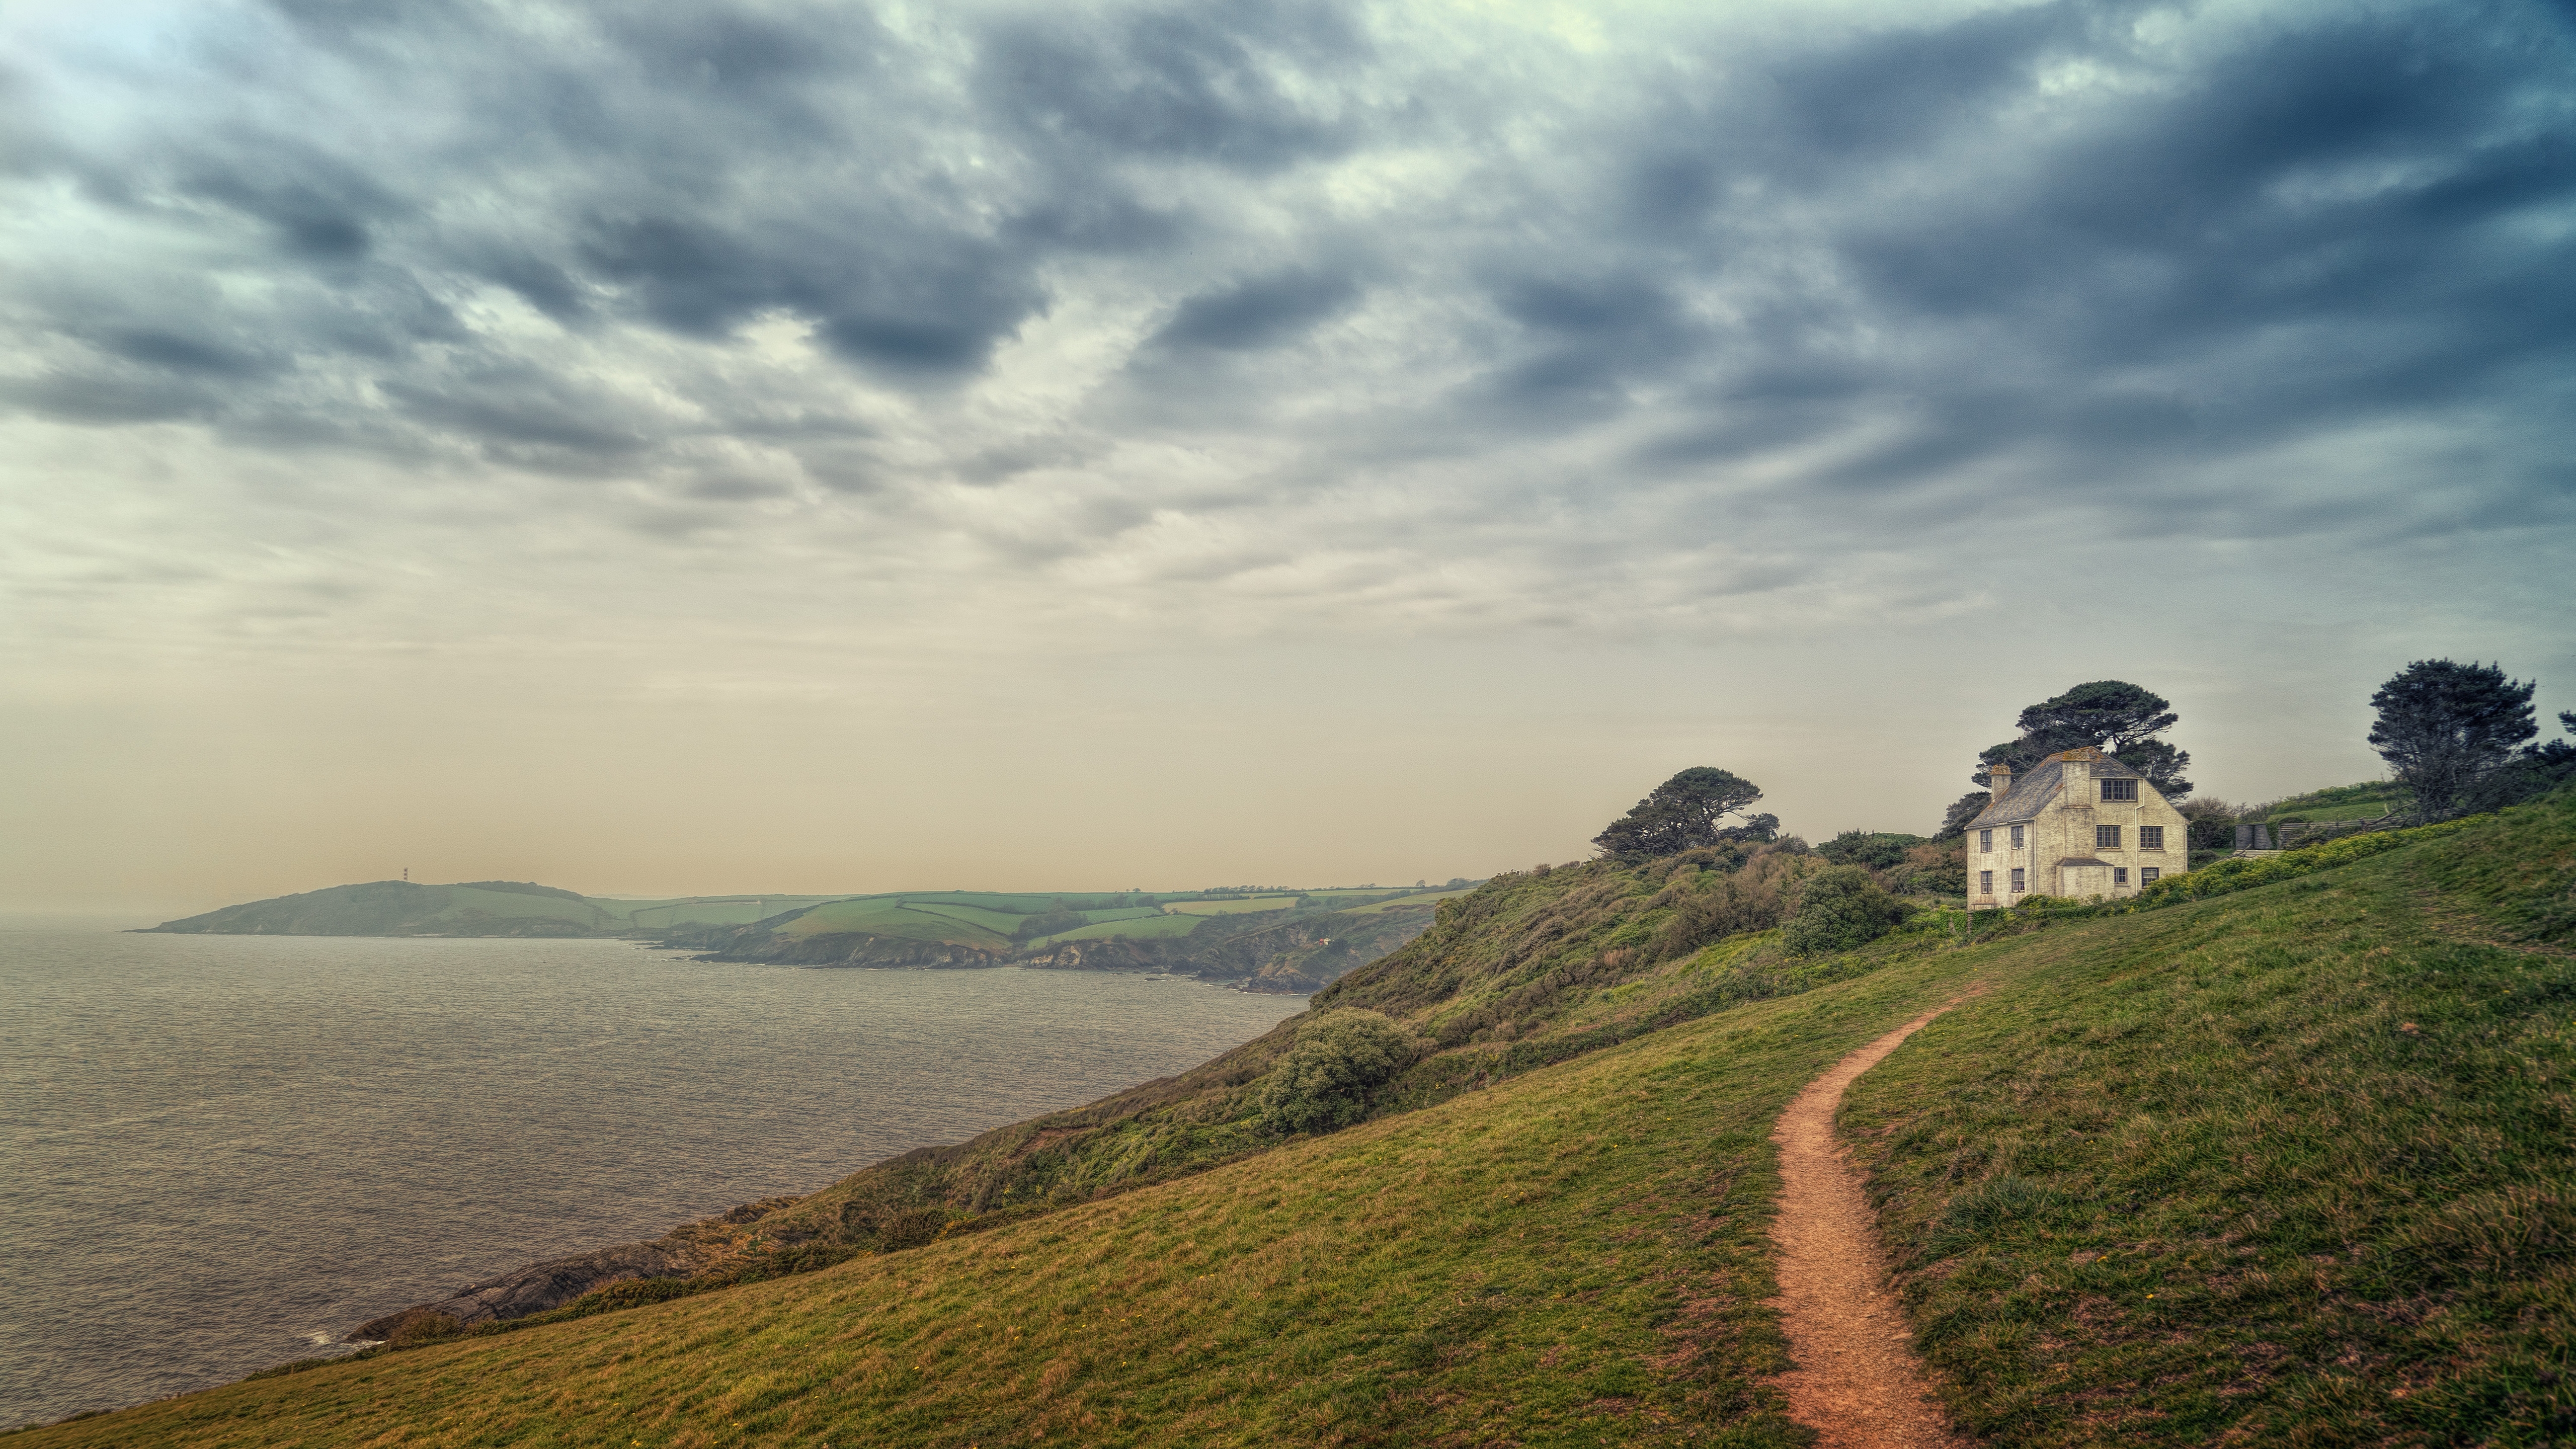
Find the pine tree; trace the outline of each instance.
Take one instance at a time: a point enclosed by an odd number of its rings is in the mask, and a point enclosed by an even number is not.
[[[2516,747],[2538,734],[2532,700],[2536,684],[2510,680],[2499,666],[2443,660],[2415,661],[2384,684],[2370,699],[2378,715],[2367,740],[2390,765],[2397,780],[2413,792],[2419,819],[2446,820],[2473,806],[2484,783],[2514,761]]]
[[[1605,855],[1668,855],[1730,839],[1770,840],[1777,836],[1776,816],[1747,814],[1748,808],[1762,798],[1761,788],[1723,769],[1693,766],[1670,778],[1592,841]],[[1731,815],[1742,823],[1730,827],[1722,823]]]
[[[2180,773],[2190,765],[2190,754],[2157,737],[2179,721],[2166,700],[2139,686],[2108,679],[2079,685],[2060,695],[2024,708],[2017,719],[2018,737],[1980,751],[1980,767],[1970,778],[1982,789],[1992,786],[1991,766],[2006,765],[2018,774],[2027,772],[2051,754],[2086,746],[2098,748],[2136,771],[2168,802],[2180,802],[2195,787]],[[1936,839],[1955,835],[1985,807],[1983,795],[1963,795],[1946,813]]]

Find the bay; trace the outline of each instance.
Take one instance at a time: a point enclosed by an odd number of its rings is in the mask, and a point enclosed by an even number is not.
[[[0,1428],[183,1393],[316,1352],[365,1319],[544,1257],[640,1238],[761,1196],[813,1190],[873,1160],[1073,1105],[1195,1065],[1266,1030],[1305,1002],[1130,975],[1052,972],[811,970],[695,961],[628,942],[167,936],[22,931],[0,940]]]

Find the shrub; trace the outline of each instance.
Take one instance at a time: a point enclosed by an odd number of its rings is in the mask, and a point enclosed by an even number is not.
[[[1945,843],[1929,843],[1913,846],[1906,853],[1906,864],[1890,872],[1893,888],[1902,893],[1930,893],[1963,896],[1966,892],[1966,843],[1963,836]]]
[[[1783,936],[1784,943],[1799,954],[1814,955],[1852,949],[1885,934],[1907,913],[1862,866],[1844,865],[1827,868],[1805,881],[1795,913],[1789,918]]]
[[[939,1206],[895,1207],[872,1202],[845,1202],[840,1213],[843,1241],[874,1246],[881,1251],[894,1251],[921,1246],[936,1240],[957,1214]]]
[[[1415,1043],[1393,1021],[1373,1011],[1346,1009],[1327,1012],[1300,1027],[1294,1045],[1269,1072],[1260,1096],[1260,1119],[1264,1128],[1279,1135],[1328,1131],[1356,1122],[1364,1116],[1374,1091],[1410,1064],[1416,1054]]]
[[[684,1279],[676,1278],[630,1278],[616,1281],[587,1293],[570,1305],[574,1316],[585,1317],[601,1313],[665,1302],[688,1295],[693,1291]]]
[[[1755,849],[1730,873],[1683,878],[1667,886],[1656,902],[1674,905],[1674,913],[1657,928],[1648,945],[1650,959],[1663,960],[1687,954],[1708,943],[1733,935],[1777,927],[1787,915],[1797,882],[1816,868],[1815,858],[1791,846],[1766,844]]]

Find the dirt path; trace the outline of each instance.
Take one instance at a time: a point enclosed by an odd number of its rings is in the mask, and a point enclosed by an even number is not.
[[[1804,1089],[1780,1117],[1771,1139],[1779,1145],[1784,1186],[1772,1236],[1780,1248],[1780,1304],[1794,1368],[1777,1381],[1790,1401],[1790,1417],[1819,1431],[1821,1449],[1964,1449],[1971,1441],[1951,1428],[1928,1388],[1906,1321],[1886,1283],[1886,1267],[1860,1177],[1846,1161],[1832,1134],[1833,1115],[1847,1086],[1925,1024],[1977,993],[1973,989],[1851,1053]]]

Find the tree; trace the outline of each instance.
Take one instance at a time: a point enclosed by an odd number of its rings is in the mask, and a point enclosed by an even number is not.
[[[2106,680],[2079,685],[2060,695],[2025,708],[2017,719],[2018,737],[1980,752],[1981,765],[2007,764],[2017,772],[2026,771],[2054,753],[2087,746],[2098,748],[2139,772],[2168,802],[2181,800],[2194,786],[2180,774],[2190,763],[2189,754],[2156,737],[2179,721],[2165,699],[2129,682]],[[1982,768],[1970,777],[1978,785],[1991,785],[1991,772]]]
[[[1960,836],[1970,821],[1983,811],[1992,800],[1990,787],[1966,793],[1946,811],[1943,819],[1933,838],[1937,840],[1947,840]]]
[[[2509,680],[2500,666],[2439,660],[2415,661],[2391,678],[2370,699],[2378,715],[2367,738],[2401,782],[2414,793],[2418,817],[2431,821],[2449,818],[2470,807],[2484,784],[2513,761],[2516,747],[2538,734],[2531,702],[2536,684]]]
[[[1668,855],[1729,840],[1769,841],[1777,837],[1777,816],[1748,814],[1746,809],[1763,798],[1760,788],[1724,769],[1694,766],[1670,778],[1592,840],[1604,855]],[[1730,815],[1743,823],[1732,826],[1722,824]]]

